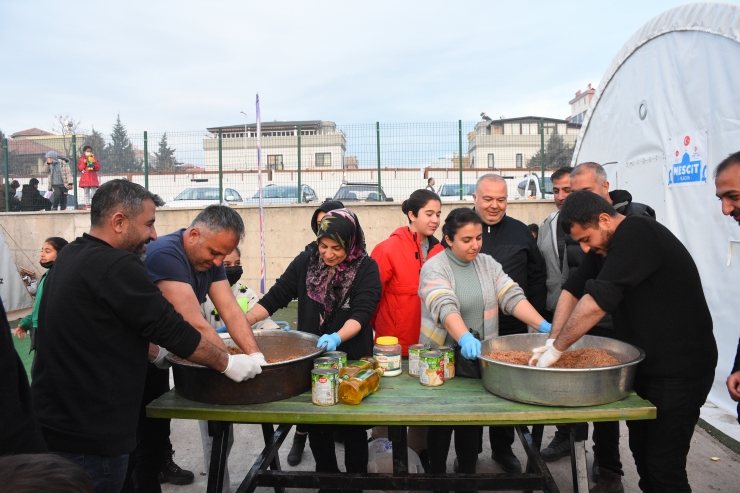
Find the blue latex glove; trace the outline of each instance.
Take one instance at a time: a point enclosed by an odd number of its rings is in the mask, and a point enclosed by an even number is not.
[[[321,336],[317,344],[317,347],[326,346],[325,351],[335,351],[342,341],[338,333],[334,333],[330,334],[326,334]]]
[[[481,342],[474,337],[472,333],[468,332],[463,335],[459,340],[458,343],[461,347],[461,352],[463,356],[467,359],[471,360],[475,360],[481,352]]]
[[[550,333],[553,325],[545,320],[543,320],[539,326],[538,329],[540,333]]]

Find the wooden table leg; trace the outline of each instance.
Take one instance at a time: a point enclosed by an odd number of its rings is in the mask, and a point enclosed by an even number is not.
[[[274,438],[274,429],[272,424],[262,424],[262,428],[265,445],[266,447],[272,443]],[[276,471],[280,471],[281,469],[279,460],[279,456],[275,454],[273,459],[270,464],[270,469]],[[275,493],[284,493],[284,488],[279,486],[274,486]]]
[[[571,450],[571,461],[573,481],[573,487],[574,493],[588,493],[588,479],[585,446],[585,440],[576,441],[576,437],[577,425],[572,423],[569,427],[569,435]]]
[[[522,425],[514,427],[517,433],[524,449],[528,457],[527,472],[532,472],[541,476],[545,493],[559,493],[559,490],[545,462],[540,455],[540,449],[543,429],[545,425],[535,425],[533,428],[534,435],[530,434],[529,429],[525,426]],[[526,492],[531,493],[531,489]],[[537,443],[535,441],[536,437]]]
[[[229,425],[232,423],[220,421],[208,421],[209,432],[213,437],[211,456],[206,493],[222,493],[224,477],[226,467]]]
[[[393,446],[392,448],[393,458],[393,471],[394,475],[404,475],[408,474],[408,456],[407,433],[407,426],[388,426],[388,434]]]
[[[278,474],[285,474],[285,472],[279,470],[279,462],[274,461],[278,454],[279,449],[293,425],[279,425],[277,430],[273,430],[272,425],[263,425],[263,434],[265,434],[265,447],[258,456],[240,485],[237,489],[235,493],[253,493],[258,485],[257,477],[260,472],[266,470],[269,464],[272,469]],[[279,485],[275,485],[275,491],[282,491],[285,486]],[[276,470],[274,465],[278,468]]]

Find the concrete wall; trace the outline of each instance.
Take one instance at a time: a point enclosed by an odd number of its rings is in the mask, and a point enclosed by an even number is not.
[[[24,267],[39,273],[43,271],[38,262],[40,248],[45,238],[52,236],[61,236],[71,241],[89,230],[89,213],[84,211],[0,213],[0,222],[5,238],[18,267]],[[265,206],[265,238],[267,277],[267,287],[271,286],[292,260],[313,238],[310,221],[315,205],[293,205],[289,207],[281,206]],[[399,202],[386,204],[356,204],[351,207],[357,214],[365,234],[369,253],[381,241],[387,238],[394,229],[407,223]],[[246,235],[241,247],[244,270],[243,281],[255,290],[259,289],[259,266],[260,250],[258,207],[245,206],[236,208],[246,224]],[[555,209],[553,201],[547,200],[509,202],[508,215],[527,223],[539,223]],[[159,236],[187,226],[198,213],[199,209],[175,209],[161,208],[157,211],[156,226]],[[442,219],[455,207],[470,205],[470,203],[443,203]],[[441,227],[436,236],[441,239]]]

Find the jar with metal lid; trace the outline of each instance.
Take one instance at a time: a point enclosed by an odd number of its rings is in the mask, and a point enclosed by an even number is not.
[[[388,336],[376,338],[376,343],[373,348],[373,356],[378,362],[383,370],[383,375],[388,377],[400,375],[402,371],[401,360],[402,348],[396,337]]]

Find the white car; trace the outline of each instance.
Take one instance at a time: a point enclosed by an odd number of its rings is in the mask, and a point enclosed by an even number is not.
[[[269,184],[264,186],[262,192],[263,200],[263,204],[267,205],[274,204],[289,204],[298,202],[298,189],[297,185],[287,185]],[[301,203],[319,202],[314,189],[302,183],[301,188]],[[247,205],[255,205],[259,203],[259,190],[253,196],[244,202]]]
[[[460,187],[459,183],[451,183],[449,184],[445,184],[439,189],[438,194],[443,202],[460,201]],[[472,195],[475,191],[475,184],[471,184],[463,183],[463,196],[462,200],[467,201],[473,201]]]
[[[534,173],[530,175],[525,175],[524,179],[517,185],[517,199],[542,199],[541,181],[541,177]],[[553,185],[550,177],[545,177],[544,191],[545,193],[544,199],[551,199],[554,197],[553,192]]]
[[[203,207],[219,203],[219,191],[218,187],[192,187],[184,190],[172,200],[165,203],[164,207]],[[229,204],[240,205],[243,201],[242,197],[236,190],[229,188],[223,188],[223,204]]]

